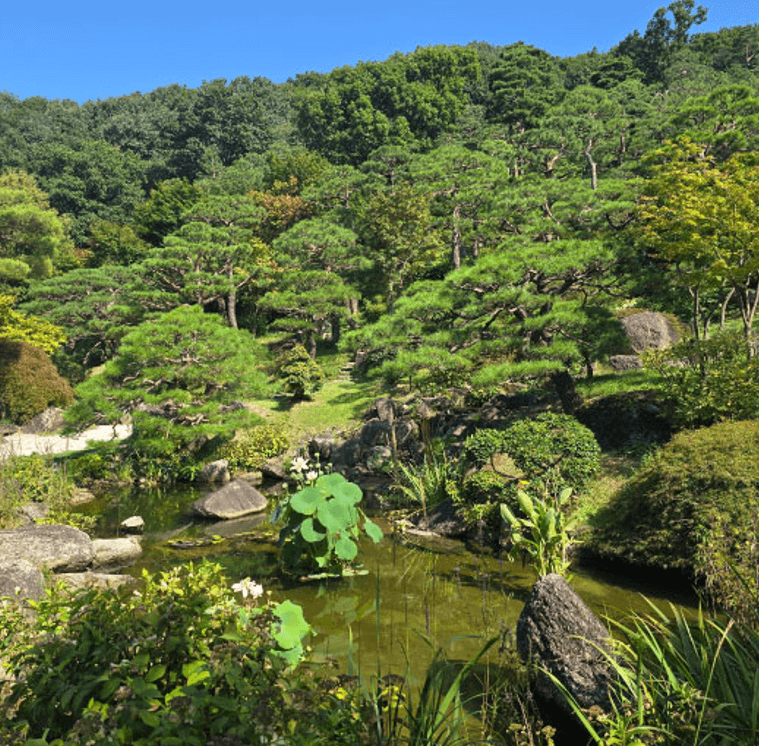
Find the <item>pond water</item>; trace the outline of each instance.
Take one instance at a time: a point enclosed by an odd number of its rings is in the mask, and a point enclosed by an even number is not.
[[[381,544],[364,541],[360,556],[367,574],[346,579],[317,582],[283,581],[277,574],[276,529],[265,515],[213,524],[201,522],[190,514],[191,503],[201,495],[190,489],[168,491],[142,490],[90,505],[88,509],[100,515],[100,535],[116,536],[119,522],[130,515],[141,514],[146,521],[143,558],[128,571],[138,577],[143,568],[161,570],[189,561],[214,560],[223,565],[231,583],[248,576],[262,583],[276,601],[288,598],[301,605],[315,633],[311,641],[314,660],[335,659],[341,670],[375,676],[389,673],[422,675],[434,652],[430,645],[443,647],[450,660],[469,660],[490,637],[500,634],[512,637],[519,614],[536,578],[532,568],[505,561],[485,550],[471,550],[461,542],[401,535],[375,517],[387,535]],[[572,586],[597,614],[619,618],[634,610],[646,613],[649,608],[646,598],[660,608],[668,609],[670,602],[695,613],[697,602],[688,586],[655,585],[662,578],[632,579],[584,566],[573,571]]]

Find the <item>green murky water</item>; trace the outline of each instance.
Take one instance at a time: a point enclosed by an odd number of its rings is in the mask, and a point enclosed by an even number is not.
[[[532,570],[483,552],[469,551],[460,541],[393,535],[391,526],[383,525],[387,538],[378,546],[366,540],[361,555],[367,575],[323,582],[286,582],[276,576],[277,551],[274,545],[276,530],[264,515],[209,525],[190,516],[189,506],[199,495],[191,490],[168,492],[143,490],[93,507],[102,516],[101,534],[114,536],[120,520],[138,513],[146,519],[143,559],[129,570],[138,576],[144,567],[154,571],[205,558],[222,563],[231,583],[248,576],[262,583],[276,601],[286,598],[303,605],[305,616],[316,632],[311,642],[314,659],[336,659],[340,668],[368,675],[411,672],[417,675],[424,671],[434,652],[424,638],[444,647],[449,660],[466,660],[476,653],[489,637],[505,632],[512,635],[521,609],[536,578]],[[696,602],[688,588],[663,587],[650,583],[584,568],[574,571],[572,585],[595,612],[619,618],[633,610],[648,611],[644,595],[662,609],[670,603],[693,609]],[[169,541],[211,542],[189,548],[171,548]]]

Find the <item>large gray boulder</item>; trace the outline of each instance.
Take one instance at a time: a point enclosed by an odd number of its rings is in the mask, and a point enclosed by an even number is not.
[[[608,630],[569,585],[563,577],[557,574],[548,574],[537,581],[517,623],[516,639],[518,652],[523,660],[533,662],[537,667],[536,690],[546,700],[571,713],[571,708],[555,685],[542,669],[549,671],[571,693],[582,708],[597,706],[608,712],[610,705],[610,685],[612,678],[612,668],[604,652],[610,650],[610,638]]]
[[[78,572],[88,568],[94,557],[93,542],[87,534],[71,526],[53,524],[24,526],[14,529],[0,530],[0,557],[7,560],[25,559],[40,569],[45,568],[55,572]]]
[[[39,600],[42,596],[44,587],[44,577],[42,571],[34,564],[27,559],[17,558],[1,558],[0,563],[0,597],[7,597]]]
[[[648,311],[644,311],[624,317],[621,321],[632,350],[638,355],[649,348],[664,349],[679,341],[681,335],[679,331],[668,317],[660,313]]]
[[[205,497],[193,502],[193,510],[201,516],[221,519],[232,519],[263,511],[267,506],[267,501],[265,496],[246,481],[241,479],[236,479],[227,485]]]

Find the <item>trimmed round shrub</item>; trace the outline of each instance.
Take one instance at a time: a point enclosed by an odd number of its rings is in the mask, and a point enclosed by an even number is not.
[[[756,571],[759,564],[757,537],[759,520],[759,420],[721,423],[708,428],[682,432],[653,456],[637,474],[620,489],[611,502],[588,544],[601,555],[644,566],[679,569],[693,577],[700,578],[713,599],[725,607],[740,609],[756,591]]]
[[[502,476],[493,471],[483,469],[466,477],[462,484],[458,501],[469,504],[476,504],[488,502],[498,503],[505,500],[513,493],[515,488],[507,483]]]
[[[504,432],[502,431],[490,428],[482,428],[477,430],[465,439],[462,455],[468,465],[480,467],[486,465],[493,456],[504,451]]]
[[[575,491],[581,488],[597,473],[600,463],[600,448],[592,432],[569,414],[543,413],[534,418],[521,420],[515,423],[502,433],[502,450],[509,455],[528,481],[540,480],[549,490],[557,492],[566,487],[572,487]]]
[[[68,382],[59,375],[49,356],[41,349],[23,341],[0,339],[0,417],[22,424],[51,406],[66,407],[74,400],[74,393]]]

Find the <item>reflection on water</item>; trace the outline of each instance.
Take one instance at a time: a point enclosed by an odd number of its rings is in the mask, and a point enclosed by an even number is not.
[[[315,631],[311,644],[315,660],[336,659],[341,669],[372,675],[423,673],[434,652],[424,638],[444,647],[449,660],[466,660],[476,653],[488,638],[498,635],[512,636],[517,619],[536,577],[530,567],[505,561],[486,552],[470,551],[461,543],[445,540],[424,541],[414,537],[393,536],[391,527],[383,525],[387,538],[379,545],[364,541],[361,556],[367,575],[340,580],[316,582],[295,582],[277,577],[276,529],[263,516],[211,524],[191,516],[190,504],[201,495],[189,490],[168,493],[144,490],[136,494],[118,496],[98,508],[103,516],[102,533],[113,536],[122,519],[134,514],[143,515],[147,527],[142,560],[129,571],[138,576],[144,567],[154,571],[205,558],[222,563],[231,583],[248,576],[262,583],[276,601],[288,598],[303,606],[305,616]],[[659,607],[666,609],[670,601],[691,610],[696,605],[689,588],[663,588],[590,569],[575,570],[571,585],[596,613],[618,618],[634,610],[645,612],[649,609],[643,594]]]

